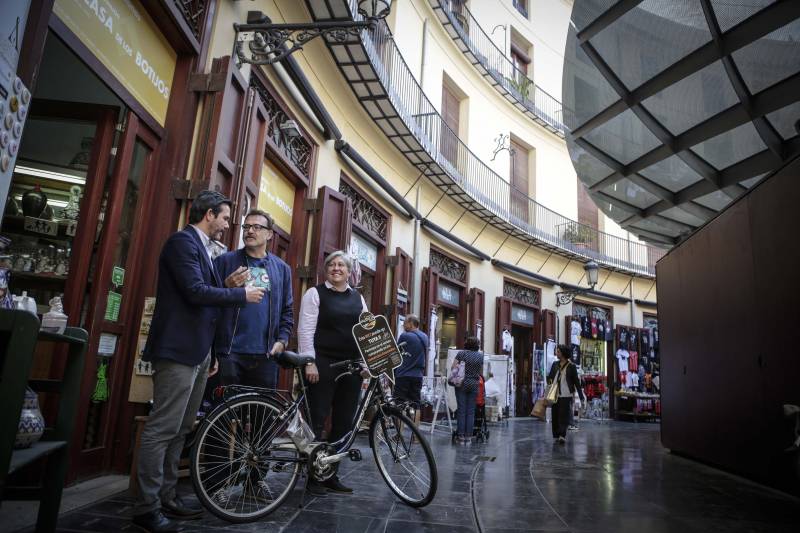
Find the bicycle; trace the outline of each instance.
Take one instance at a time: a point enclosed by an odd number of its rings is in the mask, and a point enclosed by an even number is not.
[[[333,443],[315,441],[311,430],[299,414],[310,420],[302,369],[314,358],[283,351],[277,358],[278,365],[294,370],[300,384],[300,392],[294,400],[278,391],[251,387],[225,386],[221,403],[206,416],[197,431],[191,451],[191,479],[200,503],[213,514],[230,522],[252,522],[271,513],[289,497],[304,469],[307,478],[323,482],[335,474],[342,459],[361,460],[360,449],[351,449],[367,410],[375,406],[375,415],[369,426],[369,444],[381,475],[391,490],[401,500],[412,507],[422,507],[430,503],[436,494],[438,479],[436,464],[429,444],[405,411],[407,406],[394,404],[384,392],[377,378],[371,378],[367,389],[359,404],[352,428],[345,436]],[[361,360],[348,360],[331,364],[332,369],[345,369],[338,377],[362,372]]]

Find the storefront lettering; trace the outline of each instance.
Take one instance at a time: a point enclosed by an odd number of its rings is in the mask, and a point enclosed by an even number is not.
[[[53,12],[123,85],[137,101],[163,125],[165,121],[177,56],[152,19],[142,7],[140,0],[55,0]]]
[[[169,89],[161,78],[156,73],[150,64],[141,55],[137,50],[136,55],[136,64],[148,78],[162,95],[165,99],[169,99]]]
[[[107,12],[105,7],[99,5],[97,0],[85,0],[86,5],[95,15],[103,26],[107,28],[109,32],[113,34],[113,19]]]

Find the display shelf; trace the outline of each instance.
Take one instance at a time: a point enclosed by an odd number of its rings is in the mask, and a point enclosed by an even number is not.
[[[647,393],[643,393],[632,391],[615,391],[614,394],[618,397],[624,397],[640,399],[650,399],[655,400],[660,399],[660,394]]]
[[[58,225],[57,235],[51,235],[44,233],[29,230],[25,229],[25,216],[17,215],[7,215],[3,217],[2,224],[3,233],[13,233],[33,237],[57,241],[71,241],[74,236],[67,234],[68,228],[76,223],[76,221],[70,220],[51,220],[47,221]]]
[[[39,273],[22,271],[12,270],[11,272],[12,276],[12,280],[16,281],[21,280],[30,280],[40,282],[47,282],[63,284],[68,279],[68,275],[60,275],[53,273]]]
[[[615,412],[619,415],[630,416],[641,417],[656,418],[660,418],[660,416],[654,412],[638,412],[623,410],[618,410]]]

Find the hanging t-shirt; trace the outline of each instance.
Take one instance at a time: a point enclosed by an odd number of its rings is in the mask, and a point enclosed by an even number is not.
[[[571,344],[575,345],[580,343],[581,329],[581,325],[579,321],[574,317],[570,324],[570,334]]]
[[[597,324],[598,332],[597,338],[600,340],[604,340],[605,338],[605,321],[603,320],[597,320]]]
[[[616,351],[616,356],[618,363],[618,367],[620,372],[626,372],[629,370],[628,365],[628,360],[630,355],[628,351],[621,348]]]
[[[626,348],[627,346],[628,336],[628,332],[627,328],[623,327],[620,328],[619,337],[619,344],[621,348]]]
[[[628,367],[631,372],[638,372],[638,352],[631,350],[629,353]]]
[[[577,366],[581,366],[581,355],[580,346],[577,344],[571,344],[571,359],[573,363]]]
[[[641,338],[641,348],[643,353],[645,354],[649,353],[650,346],[650,342],[649,338],[650,336],[650,332],[649,328],[642,331]]]
[[[512,348],[512,337],[511,333],[507,330],[503,330],[502,335],[502,351],[510,353]]]
[[[633,328],[629,330],[628,345],[628,349],[631,350],[638,351],[637,338],[637,330]]]
[[[605,331],[606,335],[605,340],[608,341],[613,341],[613,337],[614,333],[611,322],[607,319],[605,322]]]
[[[627,377],[628,382],[627,385],[630,388],[634,389],[638,388],[639,384],[639,377],[637,373],[632,372],[628,372]]]
[[[598,335],[597,319],[592,318],[590,322],[591,331],[591,335],[593,339],[596,339]]]
[[[587,338],[591,338],[591,327],[589,318],[587,316],[583,316],[581,319],[582,333],[582,337]]]

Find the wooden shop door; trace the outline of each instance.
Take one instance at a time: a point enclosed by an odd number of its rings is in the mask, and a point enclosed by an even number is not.
[[[71,450],[71,478],[86,477],[109,470],[114,459],[114,468],[125,468],[129,443],[115,436],[118,424],[128,424],[133,413],[127,400],[143,298],[138,281],[148,269],[144,266],[151,262],[145,257],[154,254],[147,237],[150,223],[157,215],[148,208],[154,203],[153,193],[160,139],[129,110],[126,116],[116,155],[114,170],[100,194],[102,215],[94,237],[94,254],[90,271],[91,292],[85,306],[87,328],[90,332],[89,345],[83,375],[79,407],[81,414],[76,422]],[[104,399],[98,386],[98,369],[105,367],[107,395]]]

